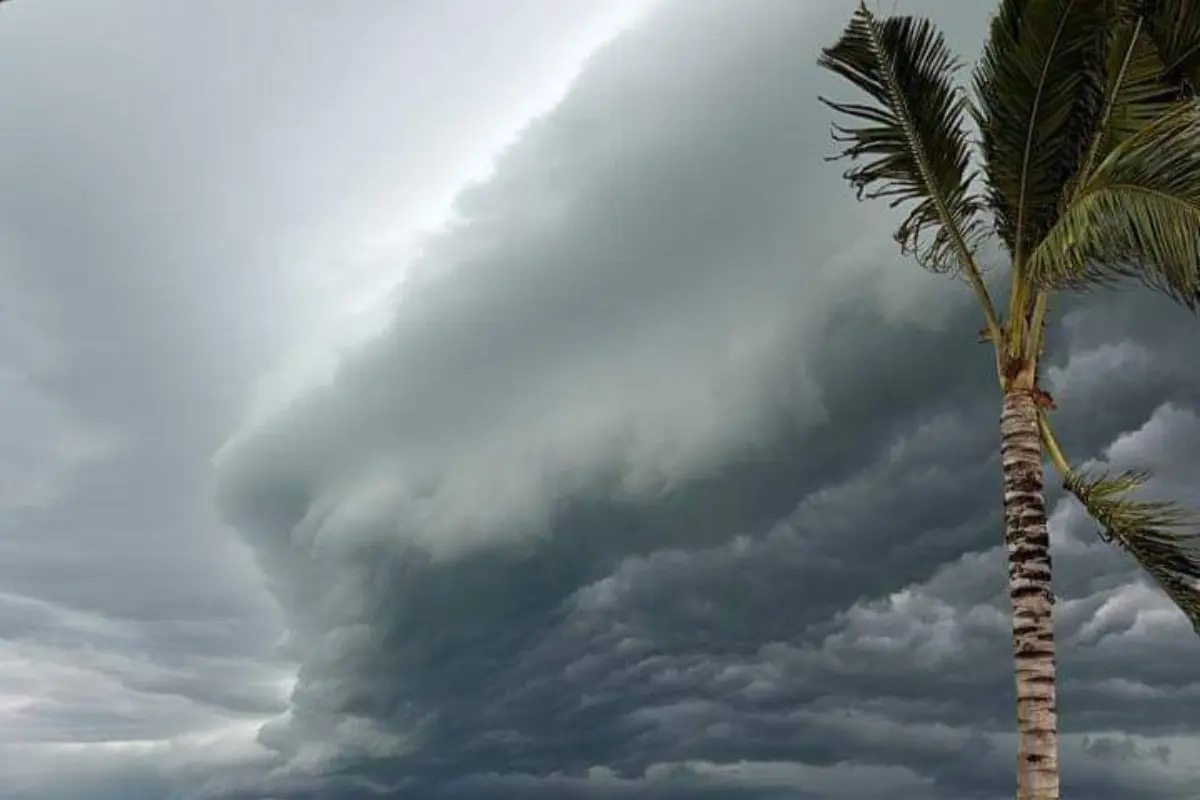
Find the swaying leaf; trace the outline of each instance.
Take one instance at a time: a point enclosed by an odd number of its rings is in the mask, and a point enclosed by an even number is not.
[[[1197,292],[1200,288],[1200,101],[1187,101],[1120,143],[1094,172],[1029,259],[1027,270],[1031,279],[1045,286],[1077,287],[1110,282],[1121,277],[1134,277],[1192,309],[1198,306]]]
[[[1200,634],[1200,538],[1191,528],[1196,519],[1193,515],[1170,502],[1137,500],[1129,495],[1145,484],[1146,473],[1130,471],[1113,476],[1102,474],[1093,476],[1075,473],[1067,475],[1065,486],[1086,508],[1089,514],[1102,527],[1101,538],[1126,550],[1186,615],[1196,630]]]
[[[1065,187],[1072,181],[1091,141],[1103,101],[1110,0],[1005,0],[992,23],[990,35],[974,77],[977,100],[976,114],[988,183],[988,200],[996,219],[997,231],[1018,268],[1056,220]]]
[[[963,125],[967,100],[952,80],[959,66],[940,32],[927,20],[910,17],[877,18],[862,4],[837,43],[823,50],[819,64],[853,83],[875,101],[870,104],[835,102],[821,97],[827,106],[859,123],[853,126],[834,125],[835,140],[846,145],[837,157],[860,162],[844,174],[862,197],[887,197],[894,207],[910,201],[917,203],[895,234],[904,251],[915,254],[924,267],[937,271],[958,270],[969,260],[982,230],[977,220],[978,200],[970,191],[969,148]]]

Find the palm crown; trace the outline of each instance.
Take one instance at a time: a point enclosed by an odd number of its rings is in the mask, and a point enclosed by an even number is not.
[[[973,289],[985,317],[984,337],[994,345],[1000,386],[1033,391],[1044,401],[1038,422],[1045,450],[1071,492],[1102,527],[1101,537],[1127,550],[1200,630],[1200,562],[1191,516],[1173,504],[1138,499],[1145,473],[1086,474],[1070,467],[1045,412],[1053,403],[1036,386],[1044,323],[1051,294],[1133,278],[1194,310],[1200,303],[1200,0],[1003,0],[969,89],[957,83],[960,65],[931,21],[910,17],[879,17],[861,5],[838,41],[821,53],[821,65],[848,80],[868,96],[866,103],[823,101],[843,118],[833,132],[851,166],[845,175],[861,196],[888,198],[909,211],[895,233],[900,246],[928,269],[961,275]],[[1002,318],[982,278],[979,252],[987,241],[998,242],[1009,255],[1009,294]]]

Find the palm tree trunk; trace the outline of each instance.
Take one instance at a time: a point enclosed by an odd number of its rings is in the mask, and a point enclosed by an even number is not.
[[[1055,650],[1052,619],[1051,564],[1044,494],[1044,478],[1037,406],[1033,392],[1019,389],[1005,392],[1001,423],[1001,448],[1010,597],[1012,605],[1012,630],[1018,718],[1018,800],[1060,800],[1059,781]]]

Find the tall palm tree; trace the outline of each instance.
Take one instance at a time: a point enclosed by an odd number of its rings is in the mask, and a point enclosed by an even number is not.
[[[862,4],[836,43],[823,50],[818,62],[866,94],[858,103],[821,100],[841,117],[833,138],[843,146],[835,158],[851,159],[845,177],[862,197],[884,197],[910,211],[895,233],[901,248],[928,269],[961,276],[974,292],[986,323],[980,338],[992,345],[1002,400],[1000,418],[1004,508],[1017,706],[1018,800],[1059,800],[1059,778],[1052,578],[1044,494],[1043,452],[1100,527],[1102,538],[1129,552],[1200,631],[1200,557],[1188,515],[1173,504],[1139,499],[1145,473],[1086,474],[1072,467],[1057,441],[1047,413],[1055,404],[1037,384],[1045,320],[1051,295],[1134,278],[1196,311],[1200,300],[1200,0],[1001,0],[969,90],[955,82],[960,65],[931,21],[909,16],[877,16]],[[981,273],[981,247],[996,242],[1007,255],[1008,308],[999,313]]]

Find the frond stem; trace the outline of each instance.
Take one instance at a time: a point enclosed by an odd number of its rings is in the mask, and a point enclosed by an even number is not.
[[[1045,320],[1049,305],[1049,292],[1044,289],[1039,289],[1035,296],[1034,306],[1031,318],[1026,350],[1026,356],[1035,362],[1040,359]]]
[[[1186,49],[1173,63],[1166,65],[1167,72],[1172,72],[1178,69],[1200,50],[1200,42]]]
[[[1022,162],[1021,177],[1017,208],[1015,239],[1013,251],[1015,268],[1023,264],[1023,258],[1025,226],[1026,196],[1033,146],[1036,112],[1031,119],[1027,128],[1025,147]],[[1050,72],[1051,57],[1046,57],[1043,62],[1034,98],[1033,109],[1037,110],[1041,104],[1041,100]],[[1049,44],[1047,53],[1054,53],[1057,49],[1070,14],[1063,13],[1058,22],[1053,38]]]
[[[1069,485],[1072,479],[1077,477],[1076,473],[1071,466],[1055,436],[1046,414],[1043,410],[1038,417],[1038,424],[1045,450],[1056,470],[1062,478],[1064,485]]]
[[[1090,145],[1081,168],[1078,173],[1080,180],[1079,187],[1085,185],[1089,178],[1114,109],[1116,100],[1119,90],[1125,79],[1143,27],[1144,17],[1139,15],[1130,38],[1130,43],[1124,54],[1122,62],[1110,94],[1106,101],[1104,110],[1099,121],[1095,135]]]
[[[901,112],[898,117],[908,140],[911,144],[922,178],[937,207],[940,218],[949,231],[962,268],[983,310],[987,328],[994,342],[1000,342],[1000,326],[993,303],[963,234],[956,223],[943,196],[933,178],[932,171],[925,153],[919,143],[920,139],[912,123],[912,115],[904,97],[892,60],[888,58],[877,28],[872,18],[870,43],[878,61],[884,68],[889,93],[895,105]]]
[[[1028,294],[1030,287],[1024,277],[1024,271],[1020,264],[1014,263],[1012,269],[1007,326],[1007,336],[1004,342],[1004,356],[1006,361],[1020,358],[1024,353],[1028,320],[1026,312],[1029,306]]]
[[[965,242],[963,242],[964,252],[960,252],[960,259],[963,272],[972,288],[983,311],[988,332],[994,344],[999,348],[1002,338],[999,321],[994,305],[986,286],[982,279],[981,272],[973,259],[965,248]]]
[[[1113,192],[1127,192],[1131,194],[1138,194],[1159,200],[1166,204],[1194,213],[1200,213],[1200,202],[1192,202],[1166,192],[1141,185],[1124,182],[1104,184],[1089,188],[1080,194],[1077,199],[1082,199],[1086,197],[1106,191]]]

